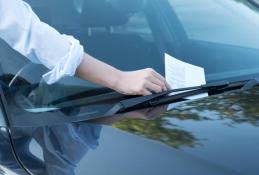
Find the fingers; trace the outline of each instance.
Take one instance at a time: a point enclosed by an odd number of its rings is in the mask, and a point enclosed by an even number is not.
[[[151,76],[150,79],[150,81],[160,87],[163,91],[167,90],[165,83],[156,77],[155,76]]]
[[[143,96],[151,95],[153,94],[149,91],[150,90],[144,89],[142,90],[140,95],[145,95]]]
[[[171,89],[170,85],[166,82],[166,80],[163,76],[156,72],[154,72],[154,76],[155,76],[159,79],[161,80],[159,81],[162,81],[164,86],[165,86],[166,91],[167,90],[170,90]]]
[[[123,74],[121,74],[121,76],[120,80],[115,89],[119,92],[124,94],[131,95],[150,95],[153,93],[159,93],[170,89],[170,87],[166,82],[165,78],[158,73],[152,69],[148,68],[148,69],[141,70],[129,72],[123,72]]]
[[[159,93],[163,91],[163,87],[156,84],[152,82],[147,82],[146,84],[146,88],[150,91],[152,92]]]
[[[164,91],[171,89],[170,85],[166,82],[165,78],[154,70],[150,68],[148,68],[148,72],[149,70],[153,76],[151,80],[152,82],[160,86],[161,86]]]
[[[167,108],[167,105],[162,105],[164,106],[158,106],[153,108],[149,108],[151,109],[147,112],[149,113],[146,113],[146,117],[147,115],[149,119],[159,118],[157,117],[159,117],[161,113],[165,112]]]

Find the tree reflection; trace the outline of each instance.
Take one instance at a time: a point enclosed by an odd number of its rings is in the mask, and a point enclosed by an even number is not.
[[[259,115],[258,102],[257,98],[259,97],[259,89],[258,87],[248,91],[242,91],[230,92],[218,95],[213,96],[199,100],[192,101],[184,104],[178,107],[174,110],[166,113],[167,117],[173,117],[182,120],[224,120],[228,119],[231,125],[236,124],[247,123],[251,124],[255,126],[259,126]]]
[[[139,119],[132,120],[128,119],[122,120],[112,125],[115,127],[135,134],[144,136],[150,139],[157,140],[175,148],[178,148],[183,145],[193,147],[195,146],[197,139],[189,132],[182,129],[178,129],[170,123],[169,123],[165,120],[162,118],[157,118],[159,119],[151,120],[137,120]]]
[[[193,147],[198,144],[198,140],[193,136],[191,132],[185,130],[175,125],[170,122],[164,117],[162,117],[167,107],[168,106],[160,106],[158,107],[131,112],[124,114],[118,115],[115,117],[117,121],[112,121],[109,123],[113,123],[113,127],[121,129],[128,132],[143,136],[150,139],[159,141],[169,146],[176,148],[180,148],[180,146],[186,146]]]
[[[231,126],[246,123],[258,127],[259,125],[259,111],[257,98],[259,98],[259,87],[258,87],[248,91],[242,91],[228,92],[223,94],[211,96],[210,97],[197,100],[189,101],[187,103],[183,103],[176,107],[172,110],[167,112],[162,112],[156,116],[156,118],[152,120],[141,119],[137,119],[133,115],[118,121],[113,124],[114,127],[139,135],[143,136],[147,138],[159,141],[175,148],[179,148],[183,146],[187,146],[192,147],[199,145],[200,139],[196,138],[194,134],[184,128],[181,128],[169,120],[170,118],[182,121],[187,120],[191,120],[195,122],[208,121],[222,120],[227,126]]]

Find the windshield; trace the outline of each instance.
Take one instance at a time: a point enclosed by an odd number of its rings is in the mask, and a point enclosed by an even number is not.
[[[39,0],[26,0],[32,7],[41,20],[52,26],[62,33],[69,34],[79,39],[86,52],[103,61],[123,70],[133,70],[151,67],[164,76],[164,54],[167,53],[183,61],[205,68],[207,82],[222,80],[238,80],[257,76],[259,72],[259,19],[258,8],[246,1],[236,0],[138,0]],[[23,111],[34,113],[48,111],[54,111],[66,106],[77,106],[79,98],[86,100],[85,104],[98,103],[103,97],[97,98],[97,102],[90,97],[112,92],[90,82],[81,80],[74,77],[66,77],[53,85],[48,85],[42,80],[41,76],[48,71],[44,66],[31,63],[25,58],[8,47],[4,42],[0,40],[1,76],[1,83],[8,97],[6,101],[14,100]],[[117,93],[116,98],[121,98]],[[63,103],[69,101],[68,105]],[[110,98],[105,97],[106,101]]]

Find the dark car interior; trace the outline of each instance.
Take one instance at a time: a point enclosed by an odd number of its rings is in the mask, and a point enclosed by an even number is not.
[[[110,1],[100,0],[93,1],[89,0],[82,1],[81,7],[74,3],[77,1],[70,0],[42,1],[44,0],[34,1],[26,1],[31,4],[33,9],[39,17],[62,33],[69,34],[74,36],[79,39],[84,46],[87,52],[121,69],[127,70],[131,70],[149,67],[160,68],[158,71],[163,72],[163,54],[159,52],[153,40],[153,36],[146,18],[144,12],[145,1],[118,1],[114,0]],[[1,60],[2,65],[13,65],[3,67],[4,74],[1,79],[5,87],[17,87],[21,88],[18,92],[24,92],[27,97],[35,88],[41,93],[40,98],[51,98],[47,101],[51,101],[73,94],[70,87],[55,85],[48,88],[42,84],[37,87],[42,74],[48,70],[41,65],[37,65],[30,63],[26,58],[9,48],[4,42],[0,42],[2,51]],[[54,96],[42,95],[49,91],[48,89],[52,89],[61,88],[60,92],[64,92]],[[83,91],[81,87],[73,87],[74,91],[79,92]],[[139,25],[143,25],[144,31],[137,31]],[[95,90],[87,92],[94,96]],[[21,86],[29,87],[28,89],[22,90]],[[98,92],[103,92],[102,88],[95,91]],[[141,21],[137,21],[140,16]],[[86,85],[85,90],[89,90]],[[132,17],[134,19],[131,23]],[[31,74],[32,71],[36,73]],[[32,70],[37,70],[36,72]]]
[[[62,33],[70,34],[78,38],[85,47],[86,51],[94,56],[111,64],[121,69],[128,70],[139,69],[149,67],[157,68],[159,72],[163,74],[163,53],[159,53],[157,45],[155,44],[152,32],[145,15],[145,6],[147,2],[141,0],[121,1],[113,0],[109,1],[101,0],[83,0],[80,8],[73,0],[56,0],[58,1],[42,2],[43,3],[48,3],[52,5],[43,10],[44,6],[39,7],[39,2],[37,2],[38,8],[35,5],[34,9],[36,13],[42,16],[42,20],[48,23],[58,29]],[[144,31],[137,31],[141,24]]]
[[[159,73],[164,74],[164,53],[167,52],[179,59],[195,65],[205,67],[208,82],[220,78],[220,73],[226,75],[221,77],[223,79],[240,71],[240,74],[250,74],[258,71],[257,67],[258,61],[258,49],[249,48],[221,43],[203,41],[201,40],[193,40],[188,37],[185,30],[174,9],[170,8],[168,1],[162,1],[152,0],[148,1],[142,0],[130,0],[125,1],[117,0],[94,0],[66,0],[46,1],[40,0],[36,2],[32,0],[28,0],[42,20],[57,28],[62,33],[71,34],[80,40],[87,52],[98,58],[123,70],[131,70],[149,67],[155,68]],[[170,23],[160,18],[169,14],[172,20]],[[249,62],[243,65],[244,59],[249,59]],[[166,25],[171,25],[169,29],[162,24],[167,23]],[[171,31],[168,35],[166,30]],[[249,71],[247,68],[255,69]],[[51,4],[46,7],[46,3]],[[164,12],[159,10],[164,8]]]

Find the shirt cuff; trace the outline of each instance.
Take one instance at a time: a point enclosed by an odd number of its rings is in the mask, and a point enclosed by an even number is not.
[[[70,43],[70,45],[69,52],[63,57],[60,60],[57,64],[53,69],[42,76],[43,80],[48,84],[52,84],[58,81],[62,78],[66,76],[74,76],[77,68],[80,64],[82,61],[84,57],[84,49],[82,45],[80,45],[79,41],[72,37],[73,36],[63,35]]]

